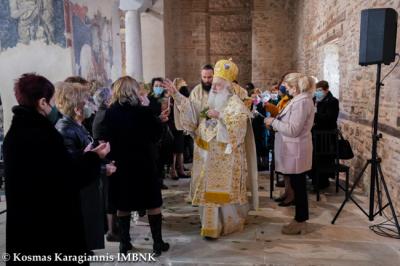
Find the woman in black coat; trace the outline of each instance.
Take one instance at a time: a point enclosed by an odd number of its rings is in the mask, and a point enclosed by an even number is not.
[[[56,104],[59,111],[63,114],[63,118],[58,121],[55,127],[63,137],[65,146],[73,158],[77,158],[83,154],[86,148],[90,146],[93,139],[90,134],[83,125],[83,121],[91,115],[91,110],[88,105],[89,91],[84,87],[78,84],[61,82],[56,84]],[[88,249],[90,251],[104,248],[104,213],[103,180],[106,175],[111,175],[114,167],[112,163],[103,166],[100,174],[102,178],[97,179],[81,190],[81,207],[84,220],[85,232]]]
[[[316,84],[315,100],[317,109],[315,114],[314,125],[312,129],[313,132],[324,131],[337,130],[337,121],[339,113],[339,102],[332,94],[329,90],[329,82],[322,80]],[[318,158],[314,158],[313,168],[310,174],[313,180],[313,185],[316,186],[316,180],[315,171],[316,167],[324,167],[331,168],[335,164],[335,160],[334,156],[319,156]],[[335,172],[319,174],[319,189],[323,189],[328,187],[330,183],[328,178],[335,178]],[[319,141],[315,141],[316,145],[318,145]]]
[[[92,127],[93,137],[95,142],[103,141],[100,137],[104,135],[103,133],[105,129],[103,121],[107,110],[110,104],[112,91],[108,88],[104,87],[97,90],[94,95],[94,100],[98,108],[98,110],[95,115]],[[117,210],[110,200],[109,195],[109,188],[110,190],[109,182],[112,177],[108,177],[103,179],[103,193],[105,210],[107,215],[107,230],[106,240],[110,242],[119,242],[119,238],[117,230],[116,219],[116,214]]]
[[[162,189],[168,189],[168,187],[164,184],[164,180],[166,176],[165,169],[165,165],[171,164],[171,160],[173,155],[172,150],[173,140],[173,136],[171,132],[168,127],[167,123],[164,123],[160,126],[162,127],[162,131],[160,140],[157,145],[156,158],[157,175],[157,179]],[[154,116],[160,116],[164,112],[166,113],[170,111],[168,106],[165,104],[168,100],[166,96],[166,92],[162,86],[163,78],[158,77],[152,79],[151,84],[151,92],[148,98],[149,100],[149,106],[152,111]]]
[[[4,155],[7,207],[6,242],[6,252],[10,254],[17,253],[24,255],[52,255],[51,265],[55,264],[54,259],[54,253],[73,254],[77,255],[84,254],[87,250],[85,239],[83,222],[80,207],[80,190],[99,177],[101,160],[109,152],[109,144],[102,144],[97,148],[83,154],[75,159],[71,158],[64,145],[63,138],[53,126],[58,111],[54,106],[54,86],[46,78],[32,74],[25,74],[15,83],[15,93],[19,105],[13,108],[14,115],[11,126],[5,138],[4,145]],[[11,260],[9,264],[18,263]]]
[[[168,251],[169,245],[163,242],[161,232],[161,210],[162,202],[161,189],[157,179],[156,162],[156,144],[161,136],[161,119],[154,116],[150,108],[142,106],[138,98],[139,85],[132,77],[126,76],[119,79],[114,83],[113,89],[112,104],[105,114],[106,135],[100,138],[109,141],[112,148],[109,158],[115,161],[118,169],[110,181],[110,193],[111,201],[117,209],[120,233],[120,252],[125,253],[133,248],[131,244],[129,235],[131,211],[147,210],[148,217],[154,242],[153,247],[155,255],[160,255],[162,251]],[[165,121],[166,117],[160,116]]]

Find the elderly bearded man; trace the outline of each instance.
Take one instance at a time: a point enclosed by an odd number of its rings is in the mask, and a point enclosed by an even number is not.
[[[211,91],[208,96],[206,109],[200,110],[191,100],[182,96],[170,82],[166,82],[165,86],[174,98],[182,127],[194,137],[197,149],[195,150],[192,175],[194,179],[193,204],[200,206],[200,214],[202,226],[201,235],[207,238],[218,238],[219,236],[242,230],[249,208],[247,196],[247,186],[251,188],[253,208],[258,209],[258,190],[256,157],[254,139],[250,118],[252,114],[235,92],[244,90],[231,82],[237,78],[238,68],[231,60],[220,60],[216,65]]]
[[[201,72],[201,83],[194,87],[190,94],[189,99],[190,103],[190,107],[195,114],[199,114],[208,107],[208,98],[211,88],[213,80],[214,72],[214,68],[209,64],[207,64],[202,67]],[[188,196],[187,201],[192,202],[198,181],[197,178],[202,169],[204,163],[200,152],[201,148],[199,147],[197,142],[194,142],[193,160],[192,171],[192,176],[190,186],[190,192]],[[194,136],[192,126],[186,127],[183,126],[181,122],[181,113],[177,106],[174,106],[174,119],[176,128],[180,130],[184,130],[192,133],[192,137]],[[233,89],[234,94],[238,95],[240,99],[247,100],[247,91],[236,84],[232,83]],[[183,120],[186,121],[187,117],[188,112],[183,113]],[[195,123],[199,123],[196,120]]]

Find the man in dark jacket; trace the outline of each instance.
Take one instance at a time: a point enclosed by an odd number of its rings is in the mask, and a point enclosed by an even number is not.
[[[315,100],[317,109],[315,115],[314,123],[313,132],[320,130],[324,131],[337,129],[337,120],[339,112],[339,101],[332,94],[329,90],[329,83],[324,80],[320,80],[316,85]],[[317,167],[323,165],[330,165],[334,164],[334,158],[330,156],[316,158],[313,164],[313,171]],[[334,178],[334,172],[327,174],[319,174],[319,186],[321,189],[329,186],[329,178]],[[315,186],[315,178],[313,178],[313,182]]]

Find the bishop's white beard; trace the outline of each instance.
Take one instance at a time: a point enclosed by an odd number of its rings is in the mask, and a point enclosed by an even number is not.
[[[224,88],[224,89],[217,93],[215,93],[211,90],[208,97],[208,105],[210,109],[213,109],[219,112],[222,112],[226,105],[229,99],[232,95],[227,88]]]

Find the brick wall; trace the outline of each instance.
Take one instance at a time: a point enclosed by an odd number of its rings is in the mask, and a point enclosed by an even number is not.
[[[166,67],[166,76],[170,78],[183,77],[191,86],[199,81],[199,70],[201,65],[207,62],[206,57],[206,25],[205,21],[207,6],[205,0],[195,1],[189,0],[185,1],[175,0],[166,0],[164,3],[164,17],[165,45],[166,57],[165,61]]]
[[[294,70],[293,59],[294,54],[295,34],[294,30],[295,22],[296,1],[274,0],[253,0],[252,23],[252,80],[257,87],[266,88],[270,87],[273,83],[279,80],[284,73]]]
[[[317,76],[319,79],[323,79],[324,49],[327,45],[337,45],[339,52],[339,66],[340,80],[339,84],[340,106],[340,124],[345,136],[349,138],[353,146],[356,158],[349,162],[352,167],[352,176],[359,171],[361,166],[371,155],[371,125],[373,117],[373,111],[375,96],[375,88],[376,66],[362,67],[358,65],[360,17],[361,9],[377,7],[391,7],[399,11],[400,1],[393,1],[384,0],[378,1],[314,0],[300,0],[296,9],[296,30],[295,67],[301,71]],[[380,142],[378,149],[380,155],[383,159],[382,168],[393,199],[398,210],[400,211],[400,115],[400,68],[397,68],[387,80],[381,92],[379,122],[383,138]],[[364,189],[369,187],[369,170],[363,178]],[[400,33],[398,29],[397,38],[397,51],[400,51]],[[392,66],[382,66],[382,74],[387,73]]]
[[[251,81],[251,52],[252,34],[251,11],[251,1],[247,0],[224,0],[222,1],[209,1],[209,8],[208,12],[209,16],[210,38],[210,60],[214,63],[222,58],[228,58],[232,57],[233,61],[239,66],[239,73],[238,80],[241,85]]]
[[[168,77],[182,76],[192,85],[199,81],[199,68],[206,63],[214,63],[219,59],[232,57],[239,67],[239,82],[243,85],[251,80],[257,87],[266,88],[279,79],[282,74],[290,70],[294,70],[293,58],[295,39],[294,28],[297,1],[291,0],[230,0],[216,1],[202,0],[198,1],[186,0],[166,0],[164,9],[165,23],[166,53],[166,73]]]
[[[166,54],[166,76],[171,78],[178,77],[183,77],[192,86],[198,83],[200,78],[199,74],[201,66],[207,63],[215,64],[216,61],[223,58],[231,58],[239,65],[239,80],[242,84],[251,80],[251,38],[252,34],[251,25],[251,1],[247,0],[224,0],[220,1],[198,0],[166,0],[164,4],[164,10]]]

